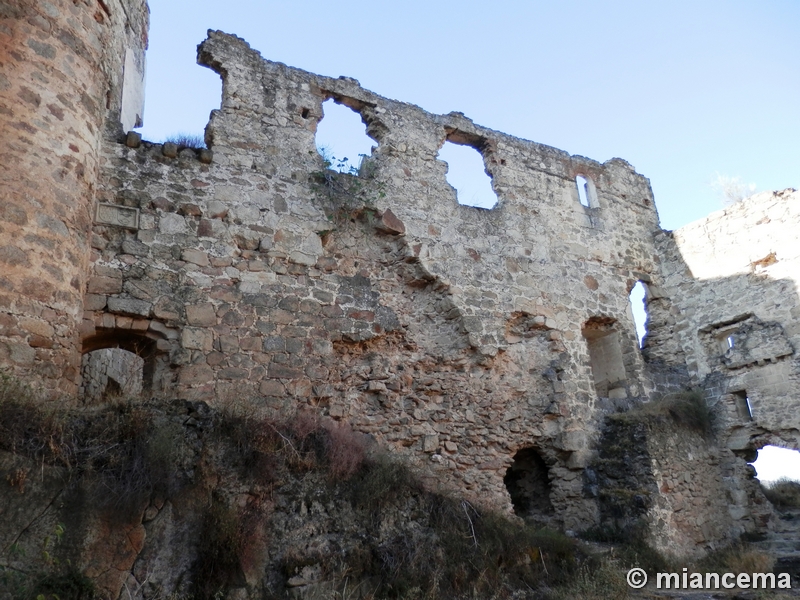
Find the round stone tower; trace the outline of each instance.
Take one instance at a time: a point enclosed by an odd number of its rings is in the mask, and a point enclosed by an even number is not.
[[[50,390],[53,396],[76,393],[80,365],[79,326],[83,313],[82,298],[90,255],[94,199],[103,139],[120,137],[140,119],[149,11],[145,0],[15,0],[0,4],[0,194],[0,367],[5,367],[25,381]]]

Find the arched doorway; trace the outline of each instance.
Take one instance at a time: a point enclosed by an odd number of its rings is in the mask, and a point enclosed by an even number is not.
[[[554,511],[550,498],[550,491],[549,468],[537,450],[531,446],[520,450],[514,455],[513,462],[506,472],[504,482],[510,496],[515,514],[525,519],[536,520],[551,515]]]
[[[106,401],[116,396],[127,397],[136,397],[149,394],[163,389],[164,377],[168,369],[169,361],[167,353],[159,349],[160,334],[149,331],[144,332],[114,328],[97,329],[93,335],[83,340],[81,371],[81,394],[86,404]]]

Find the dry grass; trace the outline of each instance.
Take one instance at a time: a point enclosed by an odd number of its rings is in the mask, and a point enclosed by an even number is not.
[[[206,147],[204,138],[200,135],[194,134],[178,133],[165,138],[164,143],[173,143],[177,145],[179,150],[187,148],[196,149],[202,149]]]
[[[706,572],[729,573],[737,574],[742,573],[771,573],[774,563],[774,558],[765,552],[756,549],[744,542],[740,542],[721,549],[708,555],[698,563],[698,568]]]
[[[667,419],[680,426],[697,432],[704,436],[711,435],[713,427],[713,416],[700,390],[691,390],[667,395],[660,399],[646,403],[630,411],[611,416],[614,418],[628,420],[660,421]]]
[[[554,590],[548,597],[552,600],[623,600],[629,597],[630,589],[625,578],[624,570],[615,560],[605,559],[595,570],[587,567],[582,568],[569,583],[559,589]]]
[[[75,485],[84,486],[88,503],[118,520],[140,519],[143,509],[158,498],[176,503],[191,497],[202,533],[188,579],[192,586],[181,591],[201,600],[215,598],[242,584],[244,573],[262,571],[269,555],[275,576],[286,581],[299,567],[313,563],[330,585],[331,597],[480,599],[533,597],[534,591],[572,585],[590,598],[591,586],[613,591],[611,572],[591,559],[576,541],[554,531],[541,530],[475,506],[465,500],[427,490],[408,465],[368,446],[367,437],[343,425],[305,411],[283,418],[260,415],[249,409],[219,411],[201,403],[171,402],[120,402],[93,409],[69,410],[41,403],[25,388],[7,379],[0,381],[0,447],[68,470]],[[359,542],[336,553],[308,554],[303,546],[295,555],[269,546],[275,496],[311,488],[322,504],[342,510],[360,525]]]
[[[800,508],[800,482],[783,478],[766,485],[762,484],[762,488],[763,492],[769,501],[774,505],[781,508]]]

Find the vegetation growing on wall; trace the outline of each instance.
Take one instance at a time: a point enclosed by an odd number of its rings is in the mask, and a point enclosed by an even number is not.
[[[800,508],[800,482],[791,480],[784,478],[762,486],[762,490],[769,501],[778,508]]]
[[[359,216],[363,213],[374,213],[377,202],[386,195],[385,184],[377,179],[375,158],[361,154],[357,166],[352,163],[346,158],[337,158],[324,148],[318,149],[323,159],[324,169],[311,173],[310,178],[311,187],[316,194],[325,204],[329,219],[335,223],[343,219]]]
[[[215,598],[232,588],[248,585],[248,573],[258,572],[279,590],[298,578],[312,565],[331,596],[356,582],[374,598],[456,598],[471,594],[486,598],[511,598],[511,592],[563,585],[581,569],[594,571],[598,566],[574,540],[552,531],[537,529],[487,511],[467,501],[425,488],[411,467],[380,451],[364,436],[341,424],[302,412],[284,420],[257,414],[240,401],[236,407],[215,410],[202,403],[178,401],[137,403],[122,399],[92,412],[42,403],[26,388],[5,377],[0,384],[0,448],[62,468],[74,487],[84,490],[86,502],[74,510],[94,512],[111,523],[138,523],[154,497],[169,498],[174,505],[199,512],[196,545],[180,549],[195,556],[183,595],[198,599]],[[304,547],[287,548],[278,541],[287,533],[275,529],[276,497],[298,493],[352,519],[359,529],[357,544],[342,541],[339,554],[320,553]],[[46,583],[61,600],[93,597],[89,589],[73,593],[67,579],[85,581],[79,570],[72,570]],[[10,481],[5,493],[21,493],[23,483]],[[39,580],[22,584],[31,589],[44,584]]]
[[[701,390],[688,390],[667,395],[659,399],[641,405],[635,409],[622,413],[611,415],[612,419],[634,422],[635,421],[654,424],[668,420],[679,426],[699,433],[704,436],[711,436],[713,425],[713,416]]]

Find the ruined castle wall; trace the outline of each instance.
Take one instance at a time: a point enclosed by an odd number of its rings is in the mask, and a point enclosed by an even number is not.
[[[747,532],[764,531],[771,515],[771,508],[752,475],[752,469],[729,450],[716,444],[714,438],[675,422],[668,414],[654,415],[646,409],[611,416],[606,422],[597,457],[587,472],[587,491],[598,499],[601,523],[605,531],[640,532],[646,526],[650,545],[662,551],[676,556],[699,555],[734,541]]]
[[[0,10],[0,115],[0,161],[4,166],[0,175],[0,231],[3,241],[0,250],[0,359],[26,379],[35,379],[47,388],[76,393],[80,364],[78,328],[89,260],[89,237],[98,167],[98,150],[105,119],[120,105],[121,89],[113,87],[123,77],[120,56],[129,47],[141,65],[146,44],[147,8],[144,1],[51,0],[4,3]]]
[[[365,91],[354,80],[325,78],[264,60],[240,39],[213,32],[200,49],[200,59],[223,76],[223,100],[205,132],[213,154],[145,143],[135,148],[107,142],[99,201],[129,226],[97,222],[94,227],[92,269],[85,302],[84,339],[148,338],[171,366],[171,375],[160,382],[160,392],[215,402],[237,399],[281,411],[309,407],[343,420],[429,465],[443,482],[510,509],[502,478],[519,448],[535,447],[548,465],[559,522],[573,528],[594,522],[593,503],[583,497],[581,471],[590,454],[600,408],[611,400],[596,396],[586,335],[615,335],[625,378],[614,385],[616,399],[645,397],[650,388],[628,306],[628,292],[637,280],[655,276],[653,237],[658,228],[649,183],[619,158],[603,164],[477,126],[458,113],[440,116]],[[324,101],[331,97],[359,111],[376,143],[368,171],[357,177],[326,172],[313,140]],[[446,164],[434,158],[446,139],[475,146],[482,154],[500,203],[492,211],[459,205],[445,178]],[[581,206],[574,178],[578,173],[590,178],[597,191],[597,207]]]
[[[735,541],[744,533],[764,531],[771,514],[771,508],[761,492],[758,483],[752,476],[751,468],[725,448],[721,448],[693,432],[677,428],[666,427],[651,432],[647,444],[656,491],[647,517],[652,527],[652,540],[656,548],[674,555],[699,554]]]
[[[675,333],[696,384],[706,385],[710,398],[719,398],[719,425],[732,449],[745,449],[771,442],[792,447],[800,444],[800,417],[795,406],[800,367],[795,350],[800,342],[800,302],[797,285],[800,275],[800,233],[800,195],[794,190],[758,194],[671,233],[665,232],[659,236],[658,244],[663,257],[667,292],[681,308]]]

